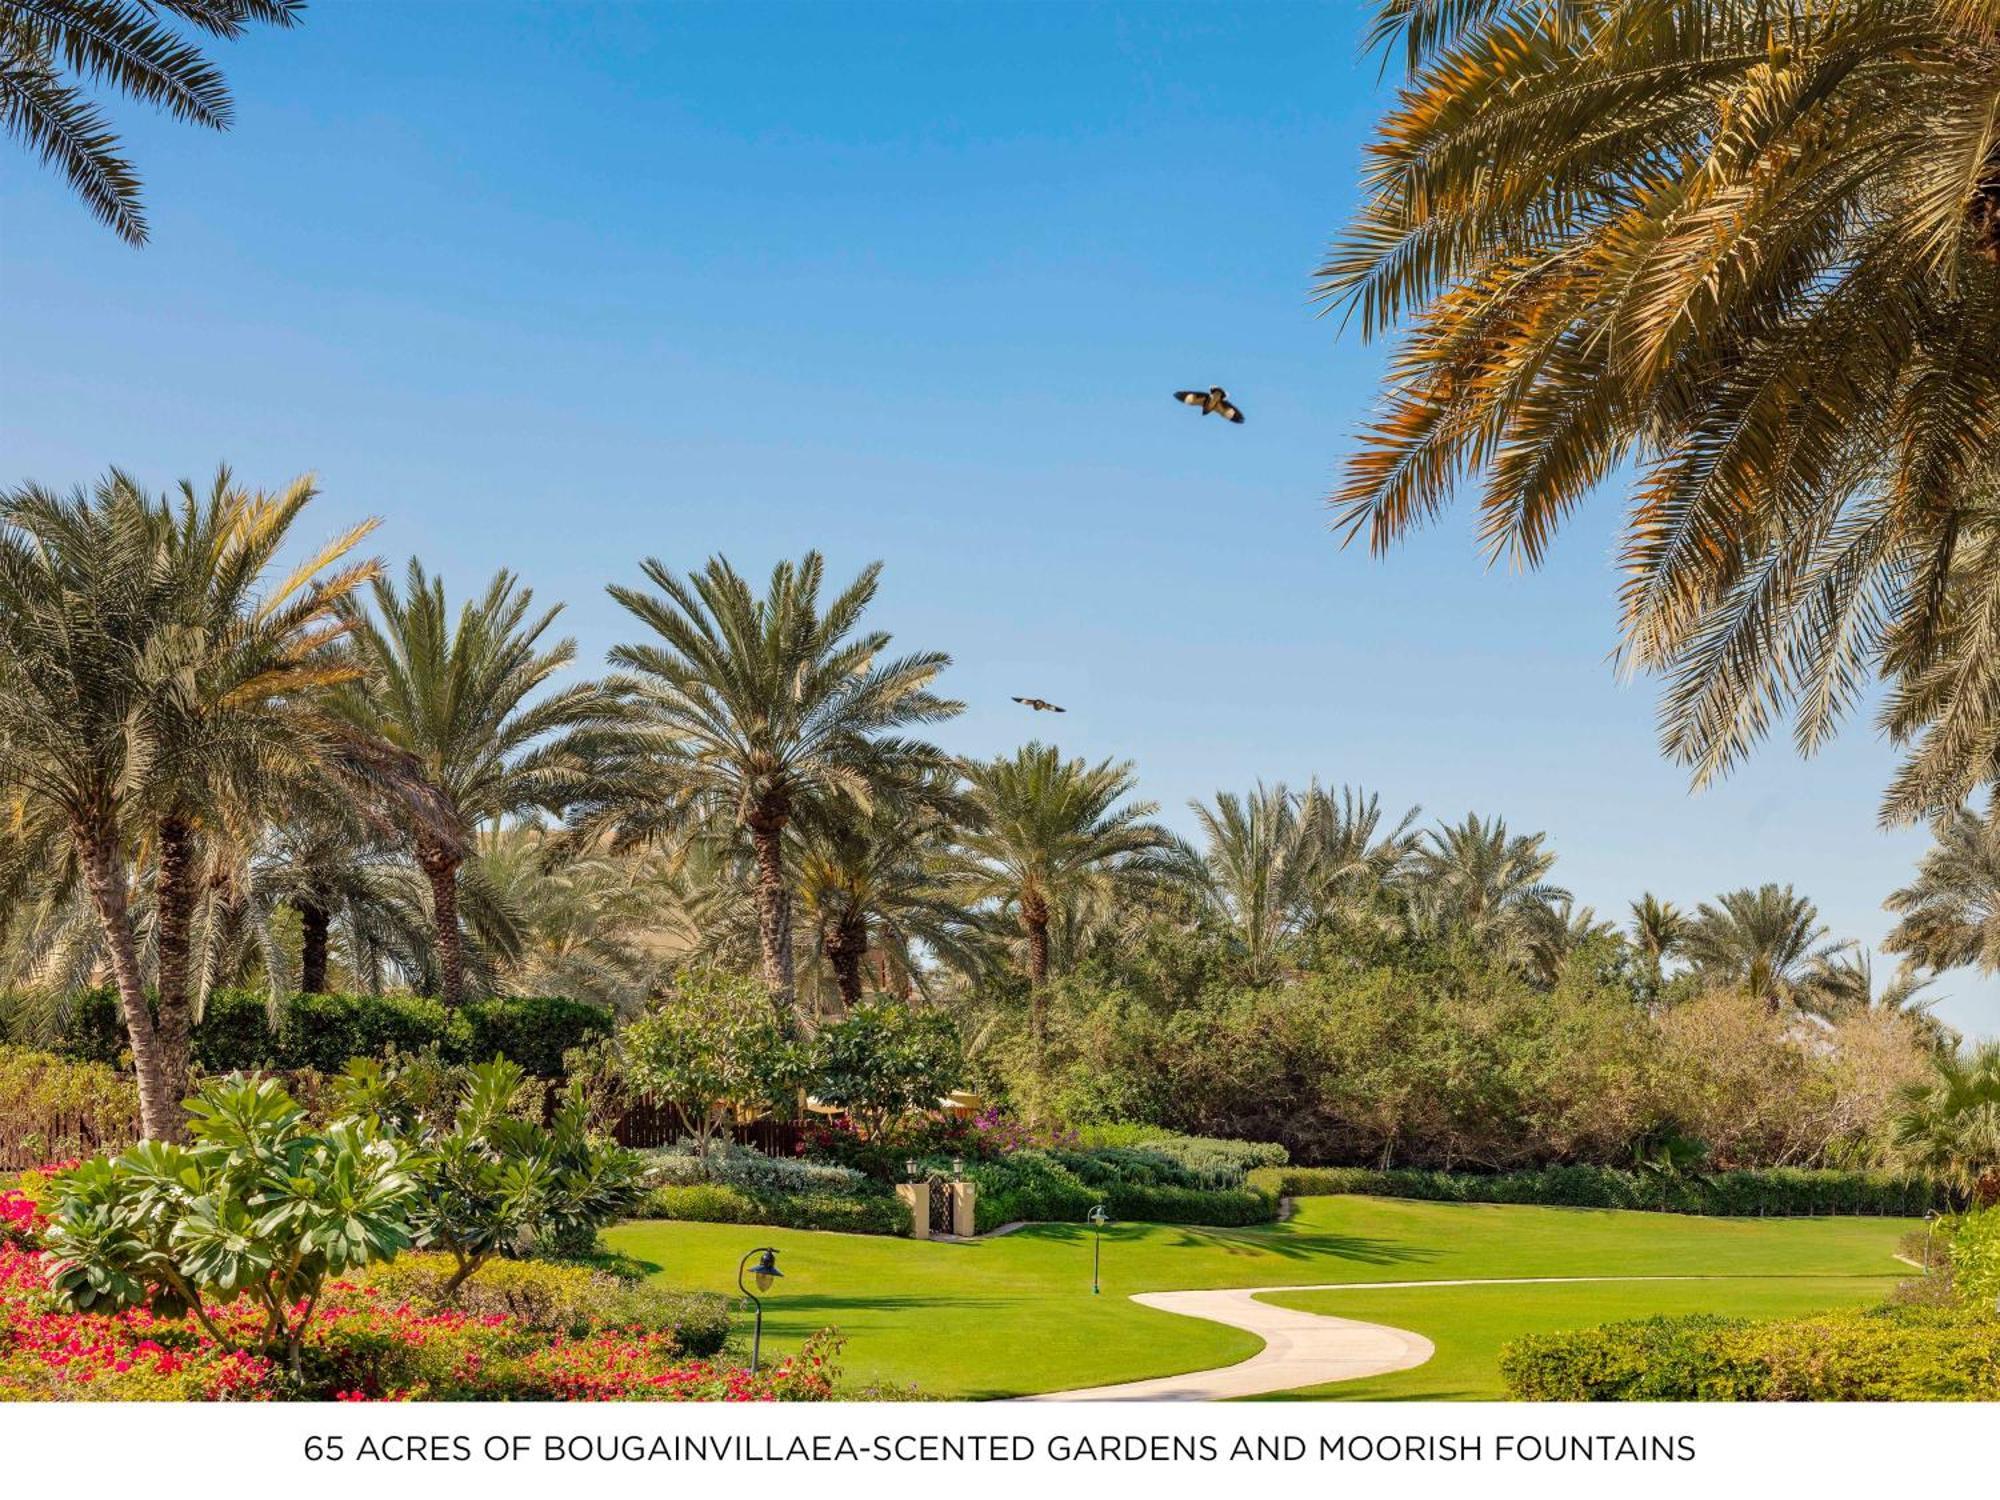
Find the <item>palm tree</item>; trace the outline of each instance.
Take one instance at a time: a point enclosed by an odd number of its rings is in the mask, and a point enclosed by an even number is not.
[[[1315,916],[1345,924],[1361,923],[1383,929],[1397,924],[1391,914],[1402,906],[1397,887],[1422,836],[1414,827],[1422,809],[1409,806],[1393,824],[1387,824],[1378,795],[1343,785],[1337,794],[1314,783],[1301,796],[1303,831],[1311,849],[1312,886],[1311,901]]]
[[[1933,846],[1923,855],[1912,883],[1890,894],[1884,905],[1899,918],[1883,945],[1932,973],[1969,964],[1986,974],[2000,972],[2000,822],[1995,821],[2000,805],[1994,805],[1984,818],[1963,807],[1933,825]]]
[[[1408,75],[1371,145],[1365,205],[1322,269],[1321,294],[1357,314],[1368,336],[1403,326],[1384,401],[1333,499],[1340,526],[1380,549],[1440,512],[1463,482],[1478,482],[1485,544],[1533,566],[1570,510],[1629,462],[1638,473],[1626,529],[1621,651],[1629,668],[1665,674],[1663,745],[1702,781],[1729,768],[1789,709],[1801,748],[1822,744],[1876,673],[1929,684],[1890,709],[1896,738],[1923,741],[1889,793],[1887,813],[1903,818],[1954,805],[1992,768],[2000,684],[2000,569],[1961,566],[1962,553],[1994,558],[1992,489],[2000,431],[2000,164],[1991,124],[2000,101],[2000,29],[1986,0],[1834,0],[1803,7],[1734,0],[1699,3],[1381,0],[1374,37],[1403,51]]]
[[[1901,1111],[1893,1124],[1895,1143],[1909,1166],[1940,1175],[1976,1206],[2000,1202],[2000,1043],[1989,1042],[1969,1054],[1947,1054],[1934,1057],[1932,1078],[1905,1088],[1900,1095]]]
[[[316,493],[310,478],[300,478],[278,496],[246,491],[223,468],[203,496],[184,480],[176,502],[160,503],[161,565],[170,580],[171,609],[143,665],[157,689],[147,699],[153,755],[147,769],[154,859],[155,1012],[169,1078],[184,1080],[189,1033],[199,1001],[190,989],[191,925],[199,900],[222,884],[217,866],[233,863],[227,848],[253,846],[267,817],[291,805],[300,787],[347,770],[359,779],[384,768],[383,759],[322,710],[325,692],[357,675],[353,663],[331,649],[347,627],[341,612],[353,591],[378,573],[377,563],[348,558],[376,523],[354,525],[308,553],[274,580],[271,572],[300,514]]]
[[[641,567],[656,592],[613,585],[608,591],[657,638],[615,647],[610,658],[623,672],[613,683],[634,718],[579,824],[586,829],[607,829],[626,846],[720,820],[748,833],[755,857],[759,948],[763,981],[776,1007],[788,1013],[796,1003],[791,890],[785,862],[785,830],[809,804],[850,803],[863,810],[945,764],[941,751],[895,732],[953,716],[963,706],[932,693],[931,686],[950,661],[943,653],[923,652],[883,661],[891,636],[857,629],[876,591],[881,564],[873,563],[822,607],[823,558],[810,551],[799,562],[776,565],[763,598],[720,556],[685,580],[654,558]]]
[[[351,725],[407,755],[429,797],[429,813],[407,818],[407,832],[429,891],[438,993],[447,1006],[457,1007],[465,996],[466,946],[461,925],[459,875],[479,824],[562,807],[582,790],[586,761],[581,733],[606,724],[615,714],[615,699],[602,684],[587,681],[545,692],[551,679],[575,660],[573,640],[542,643],[561,606],[531,616],[533,594],[505,570],[495,574],[482,598],[464,604],[453,621],[442,579],[433,579],[413,557],[401,592],[386,578],[373,581],[373,611],[349,610],[352,638],[363,676],[336,691],[334,707]]]
[[[1651,989],[1656,996],[1662,986],[1665,963],[1681,952],[1688,936],[1689,924],[1685,914],[1670,901],[1662,901],[1649,891],[1630,904],[1631,942],[1646,964]]]
[[[1570,892],[1547,881],[1557,857],[1544,847],[1545,834],[1512,835],[1501,817],[1487,820],[1471,812],[1460,824],[1441,823],[1427,833],[1412,862],[1408,878],[1412,914],[1419,929],[1443,937],[1468,941],[1479,950],[1511,963],[1529,963],[1531,944],[1553,908],[1570,900]]]
[[[1306,910],[1317,885],[1316,845],[1309,814],[1301,814],[1300,799],[1282,783],[1269,787],[1259,783],[1247,796],[1218,791],[1212,807],[1195,800],[1189,803],[1205,840],[1197,877],[1215,909],[1232,930],[1244,958],[1246,979],[1261,985],[1275,977],[1278,948]]]
[[[1786,1004],[1815,1009],[1828,988],[1828,963],[1851,948],[1851,942],[1827,942],[1828,929],[1819,923],[1816,905],[1790,888],[1768,883],[1753,891],[1745,887],[1698,906],[1685,939],[1685,952],[1702,978],[1738,989],[1777,1014]]]
[[[1012,755],[967,765],[965,775],[980,823],[961,834],[968,902],[990,902],[1017,923],[1025,944],[1025,971],[1030,987],[1030,1031],[1038,1056],[1045,1041],[1051,926],[1092,907],[1103,909],[1184,876],[1190,855],[1167,830],[1150,820],[1157,804],[1124,801],[1137,783],[1131,762],[1064,760],[1056,747],[1032,741]]]
[[[913,805],[905,798],[879,802],[865,812],[847,805],[832,819],[816,818],[799,825],[794,865],[799,898],[820,955],[831,970],[843,1012],[861,1004],[865,987],[864,969],[871,952],[879,958],[883,988],[892,969],[911,992],[918,982],[917,954],[921,949],[967,968],[975,963],[972,915],[960,898],[949,856],[955,831],[964,826],[970,810],[954,804],[944,787],[931,787],[939,797]]]
[[[156,752],[147,700],[154,686],[141,667],[172,604],[172,587],[157,564],[160,546],[159,517],[135,488],[114,476],[64,498],[32,484],[0,495],[0,780],[24,836],[67,841],[103,935],[135,1065],[143,1130],[152,1139],[174,1139],[180,1131],[179,1094],[171,1078],[143,986],[131,909],[132,846],[148,812],[143,802],[148,768]]]
[[[148,236],[136,175],[100,111],[64,71],[113,86],[184,121],[224,130],[231,123],[232,103],[222,75],[195,46],[160,21],[163,12],[210,36],[233,40],[255,23],[289,29],[304,9],[304,0],[0,0],[0,123],[21,144],[61,170],[89,209],[131,245],[142,245]]]

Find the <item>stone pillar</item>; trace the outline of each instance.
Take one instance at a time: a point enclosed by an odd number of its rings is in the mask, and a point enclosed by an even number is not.
[[[896,1184],[895,1193],[911,1214],[911,1234],[914,1239],[928,1239],[932,1230],[929,1223],[929,1187],[927,1182],[906,1183]]]
[[[960,1237],[973,1237],[976,1232],[976,1185],[969,1181],[957,1181],[952,1186],[953,1222],[951,1232]]]

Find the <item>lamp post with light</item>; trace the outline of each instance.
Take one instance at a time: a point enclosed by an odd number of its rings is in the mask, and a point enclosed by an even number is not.
[[[774,1281],[784,1275],[776,1266],[777,1251],[771,1247],[760,1247],[745,1254],[740,1262],[737,1278],[739,1289],[755,1310],[755,1328],[753,1336],[753,1350],[750,1369],[753,1374],[758,1371],[760,1362],[763,1301],[745,1285],[746,1267],[759,1292],[768,1292]],[[754,1266],[749,1265],[753,1256],[758,1258]]]
[[[1100,1294],[1101,1242],[1102,1229],[1108,1221],[1108,1216],[1102,1204],[1092,1207],[1087,1217],[1094,1230],[1093,1253],[1093,1295]]]

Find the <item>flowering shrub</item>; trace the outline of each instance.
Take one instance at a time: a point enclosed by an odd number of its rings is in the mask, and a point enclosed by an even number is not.
[[[324,1283],[317,1316],[304,1326],[298,1375],[251,1349],[268,1318],[263,1304],[248,1297],[209,1307],[207,1322],[161,1316],[141,1305],[108,1312],[71,1312],[51,1285],[45,1261],[29,1242],[0,1243],[0,1400],[481,1400],[812,1401],[829,1399],[837,1376],[838,1339],[822,1333],[795,1355],[755,1374],[687,1356],[672,1328],[570,1325],[557,1333],[509,1312],[448,1307],[398,1296],[400,1288],[341,1279]],[[19,1193],[8,1195],[7,1221],[34,1235],[42,1222]],[[644,1311],[640,1299],[608,1302],[606,1317]],[[703,1328],[702,1341],[717,1348],[712,1329]]]

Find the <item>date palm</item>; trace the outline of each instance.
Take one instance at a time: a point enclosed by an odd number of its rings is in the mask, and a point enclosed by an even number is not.
[[[1557,856],[1544,846],[1545,834],[1513,835],[1502,818],[1485,819],[1471,812],[1458,824],[1442,823],[1427,831],[1411,862],[1407,879],[1412,917],[1418,930],[1448,940],[1460,940],[1507,962],[1529,964],[1535,939],[1544,932],[1552,910],[1570,900],[1570,892],[1547,881]]]
[[[466,997],[466,944],[461,924],[459,874],[481,823],[560,809],[582,789],[584,768],[583,735],[613,717],[616,699],[602,684],[588,681],[551,689],[550,682],[576,658],[572,639],[544,640],[561,607],[533,613],[533,592],[504,570],[494,576],[484,594],[451,613],[443,583],[412,558],[402,590],[382,577],[372,583],[373,609],[350,609],[351,639],[363,675],[337,691],[334,707],[353,727],[403,753],[428,794],[432,815],[408,818],[405,830],[429,891],[438,995],[453,1008]]]
[[[147,702],[154,685],[141,667],[173,602],[170,580],[159,566],[160,518],[135,487],[110,479],[63,497],[32,484],[0,495],[0,780],[21,836],[66,841],[101,929],[134,1061],[143,1130],[154,1139],[174,1139],[180,1132],[179,1097],[145,993],[132,915],[132,851],[150,811],[145,800],[150,768],[158,752]]]
[[[796,1003],[791,884],[785,861],[785,830],[806,805],[847,803],[864,810],[945,763],[940,751],[897,731],[950,718],[962,705],[934,694],[931,686],[950,661],[942,652],[922,652],[888,659],[889,633],[860,627],[878,585],[880,563],[871,564],[831,600],[821,601],[825,562],[816,551],[774,567],[762,597],[720,556],[686,579],[653,558],[641,565],[651,590],[612,585],[610,594],[652,633],[650,638],[613,648],[614,686],[632,718],[578,823],[585,831],[607,830],[620,845],[673,836],[699,824],[730,823],[749,835],[755,860],[759,950],[763,982],[776,1008],[788,1013]]]
[[[1204,841],[1195,876],[1218,916],[1227,924],[1243,957],[1245,978],[1252,984],[1264,984],[1276,977],[1279,949],[1307,911],[1316,887],[1315,847],[1309,814],[1301,809],[1300,798],[1281,782],[1269,787],[1261,783],[1244,795],[1219,790],[1212,805],[1193,800],[1189,805]]]
[[[1311,851],[1311,899],[1316,917],[1346,925],[1361,924],[1381,930],[1397,926],[1401,901],[1396,889],[1423,835],[1414,828],[1422,809],[1409,806],[1393,823],[1388,823],[1378,795],[1345,784],[1336,792],[1313,783],[1301,796],[1303,829]]]
[[[1814,903],[1785,886],[1768,883],[1758,888],[1734,890],[1698,907],[1689,925],[1684,949],[1696,972],[1709,981],[1732,987],[1776,1013],[1787,1005],[1816,1010],[1829,989],[1840,984],[1830,975],[1829,964],[1854,946],[1849,942],[1827,942],[1828,929],[1820,923]]]
[[[1185,878],[1190,855],[1170,833],[1151,819],[1157,804],[1126,800],[1137,783],[1131,762],[1065,760],[1055,746],[1032,741],[1011,755],[965,767],[969,795],[980,821],[960,836],[965,865],[965,900],[989,903],[1017,923],[1025,945],[1024,971],[1030,986],[1030,1031],[1038,1056],[1045,1040],[1051,926],[1082,911],[1138,899],[1162,885]]]
[[[45,162],[62,171],[91,212],[133,246],[148,238],[137,173],[121,153],[119,141],[81,84],[106,84],[185,121],[220,130],[231,124],[232,102],[222,75],[195,44],[165,22],[169,17],[213,38],[234,39],[255,23],[289,29],[304,10],[303,0],[0,0],[0,126]]]
[[[1964,807],[1933,825],[1933,846],[1923,855],[1913,881],[1889,895],[1884,905],[1899,918],[1883,946],[1931,973],[1971,964],[1984,974],[2000,973],[2000,832],[1991,805],[1984,817]]]
[[[1931,1078],[1903,1089],[1893,1129],[1894,1142],[1909,1166],[1940,1175],[1973,1205],[2000,1203],[2000,1043],[1987,1043],[1969,1053],[1947,1054],[1934,1058]]]
[[[1679,955],[1687,939],[1689,924],[1686,915],[1670,901],[1664,901],[1647,891],[1630,905],[1630,932],[1632,944],[1645,964],[1652,989],[1656,995],[1662,985],[1665,962]]]
[[[1402,327],[1382,405],[1333,500],[1339,526],[1382,550],[1476,484],[1486,546],[1536,565],[1565,517],[1602,482],[1634,469],[1623,554],[1622,653],[1628,667],[1663,675],[1662,746],[1703,780],[1725,771],[1789,712],[1800,749],[1818,747],[1878,674],[1900,685],[1887,725],[1913,751],[1884,806],[1899,819],[1954,805],[1993,768],[2000,723],[2000,589],[1989,494],[2000,442],[2000,196],[2000,32],[1989,0],[1840,0],[1778,7],[1761,0],[1382,0],[1375,39],[1404,52],[1408,75],[1371,144],[1365,205],[1324,265],[1320,291],[1374,334]]]

